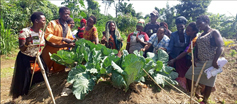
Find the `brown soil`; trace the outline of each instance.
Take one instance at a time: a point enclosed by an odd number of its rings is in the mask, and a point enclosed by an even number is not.
[[[60,94],[66,83],[67,71],[63,73],[55,74],[48,78],[57,104],[72,104],[77,103],[88,104],[92,104],[97,103],[101,104],[132,103],[177,103],[187,103],[189,102],[189,98],[183,94],[179,92],[170,86],[166,86],[164,90],[159,91],[157,86],[155,85],[149,86],[150,84],[147,84],[149,87],[145,87],[144,85],[138,85],[140,84],[135,85],[137,89],[130,89],[126,92],[122,91],[124,90],[115,88],[111,85],[109,83],[103,82],[98,83],[90,93],[86,96],[84,100],[77,100],[73,94],[66,97],[61,97]],[[210,103],[236,103],[237,99],[237,63],[236,65],[237,59],[237,55],[234,56],[236,57],[232,57],[228,54],[230,53],[229,48],[225,48],[225,57],[229,60],[228,64],[224,66],[222,73],[218,75],[216,82],[216,91],[212,93],[210,99],[209,98]],[[19,98],[14,102],[21,103],[52,103],[47,89],[44,82],[42,82],[32,87],[28,95]],[[11,76],[6,78],[1,79],[1,103],[9,103],[12,97],[8,96],[10,85],[9,81],[11,81]],[[171,96],[175,101],[168,97],[167,95]],[[13,59],[11,63],[15,63]],[[168,94],[165,93],[167,90]],[[234,48],[237,49],[237,47]]]

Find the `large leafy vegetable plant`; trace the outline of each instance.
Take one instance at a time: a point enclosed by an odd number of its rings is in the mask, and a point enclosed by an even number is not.
[[[123,54],[120,59],[116,54],[119,52],[116,50],[109,49],[104,46],[100,44],[96,45],[89,41],[82,39],[75,42],[75,47],[71,50],[61,50],[56,53],[51,54],[51,59],[58,63],[66,66],[71,68],[71,69],[68,75],[67,81],[73,84],[73,93],[77,99],[83,99],[89,92],[93,90],[93,88],[101,77],[107,76],[110,77],[112,85],[117,88],[124,88],[126,92],[129,88],[129,85],[134,82],[138,82],[140,81],[145,82],[146,75],[143,69],[147,71],[155,80],[159,84],[163,85],[163,86],[167,84],[163,79],[168,81],[173,84],[177,84],[177,82],[173,79],[177,78],[178,74],[174,72],[172,67],[166,66],[168,60],[168,56],[166,52],[160,49],[157,54],[152,53],[148,53],[148,57],[146,58],[143,57],[143,52],[134,51],[134,54],[130,54],[125,50],[123,50]]]

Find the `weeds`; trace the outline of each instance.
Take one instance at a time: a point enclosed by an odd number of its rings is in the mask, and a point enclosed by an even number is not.
[[[233,58],[235,56],[237,52],[235,50],[231,50],[230,54]]]
[[[2,17],[0,20],[1,25],[0,34],[1,32],[0,39],[0,45],[1,43],[0,48],[0,55],[7,54],[11,54],[12,49],[17,47],[17,36],[13,35],[10,29],[9,28],[5,28],[4,25],[4,21]]]

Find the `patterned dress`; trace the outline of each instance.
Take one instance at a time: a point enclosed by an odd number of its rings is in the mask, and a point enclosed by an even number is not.
[[[213,31],[218,31],[216,30],[212,30],[212,31],[204,35],[198,37],[198,40],[197,38],[196,43],[198,51],[197,56],[199,60],[199,61],[196,62],[196,66],[194,72],[194,81],[196,81],[203,66],[205,62],[207,62],[205,67],[203,68],[206,69],[212,66],[212,62],[216,53],[216,51],[217,47],[212,46],[210,42],[210,41],[212,37]],[[203,84],[207,86],[214,87],[216,78],[216,76],[212,77],[209,79],[206,78],[208,77],[204,74],[202,74],[200,79],[199,83]],[[185,77],[191,80],[192,78],[192,68],[191,66],[185,75]]]
[[[96,38],[98,38],[98,34],[97,30],[95,26],[94,26],[89,30],[87,32],[86,28],[84,31],[83,36],[84,39],[92,41],[95,41]]]

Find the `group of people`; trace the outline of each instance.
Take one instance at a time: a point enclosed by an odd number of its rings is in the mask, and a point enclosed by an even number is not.
[[[211,67],[218,68],[217,61],[223,50],[223,41],[219,31],[210,27],[210,21],[207,15],[203,15],[198,17],[196,22],[192,22],[186,26],[188,20],[182,16],[177,17],[175,21],[177,30],[178,31],[172,32],[168,29],[168,24],[164,22],[159,23],[155,21],[158,19],[159,13],[155,10],[150,13],[150,22],[146,24],[144,20],[140,19],[137,24],[135,31],[128,35],[126,49],[131,54],[136,50],[145,52],[143,53],[152,52],[156,53],[160,48],[169,54],[169,60],[168,65],[174,67],[179,75],[177,79],[176,79],[183,88],[189,91],[191,90],[192,68],[190,67],[192,64],[190,55],[192,50],[194,52],[195,74],[194,82],[196,81],[199,73],[204,63],[207,62],[205,68]],[[71,30],[74,25],[74,21],[70,17],[70,10],[66,7],[61,7],[59,10],[60,19],[49,21],[44,34],[41,29],[45,26],[46,20],[44,14],[40,12],[32,13],[31,20],[34,26],[25,28],[19,33],[19,45],[20,51],[18,54],[16,61],[14,74],[12,82],[11,93],[14,99],[21,95],[27,94],[30,87],[29,83],[31,79],[32,71],[33,66],[38,66],[34,62],[37,54],[40,53],[46,72],[55,73],[65,70],[65,66],[56,63],[50,59],[49,53],[56,53],[58,50],[67,49],[76,45],[72,42],[75,38],[79,39],[83,38],[92,42],[95,44],[103,44],[108,48],[119,50],[118,56],[122,56],[120,50],[123,45],[122,38],[115,22],[110,20],[106,24],[102,39],[99,42],[97,29],[94,25],[97,21],[95,16],[91,16],[87,19],[82,19],[80,26],[76,32]],[[203,102],[206,103],[215,84],[215,77],[208,79],[203,74],[199,83],[203,86],[202,95],[203,93]],[[33,84],[44,80],[40,71],[36,71],[32,83]],[[36,32],[41,40],[39,45],[33,45],[31,34]],[[194,50],[190,49],[193,44]],[[41,51],[42,45],[45,48]],[[198,31],[204,31],[201,33]],[[146,54],[144,54],[145,58]]]

